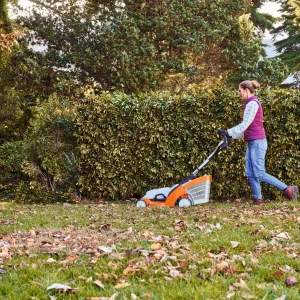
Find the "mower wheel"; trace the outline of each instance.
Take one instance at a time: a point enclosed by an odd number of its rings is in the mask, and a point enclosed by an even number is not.
[[[140,199],[140,200],[137,201],[136,206],[139,207],[146,207],[147,205],[145,201]]]
[[[178,201],[178,206],[181,207],[188,207],[192,205],[191,201],[189,201],[191,200],[187,198],[183,198]]]

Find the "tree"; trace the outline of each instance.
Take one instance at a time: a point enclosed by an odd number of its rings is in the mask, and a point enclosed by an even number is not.
[[[160,1],[152,0],[128,0],[121,2],[102,0],[86,1],[84,6],[80,0],[71,1],[55,0],[50,1],[42,0],[32,0],[36,5],[29,16],[19,18],[19,22],[35,34],[26,37],[29,43],[37,43],[49,47],[44,55],[44,64],[55,68],[57,76],[72,78],[83,85],[90,84],[98,86],[100,90],[122,90],[128,93],[134,93],[151,89],[166,88],[179,92],[192,84],[210,84],[222,81],[229,75],[243,69],[243,64],[255,66],[261,53],[260,37],[255,37],[253,33],[245,35],[239,28],[240,24],[240,18],[248,11],[250,4],[249,0],[238,1],[221,0],[217,1],[169,0]],[[51,13],[45,14],[45,10]],[[268,24],[263,27],[267,29]]]
[[[300,0],[280,0],[282,7],[281,11],[282,13],[282,24],[273,30],[275,37],[283,34],[284,38],[279,40],[274,43],[278,52],[280,53],[279,57],[286,63],[289,68],[290,72],[299,72],[300,68]]]
[[[13,27],[13,24],[9,18],[7,4],[8,0],[0,0],[0,57],[4,56],[3,55],[3,52],[10,52],[13,47],[15,43],[15,40],[20,36],[21,32],[20,30]],[[17,2],[14,0],[12,0],[13,3]]]
[[[260,31],[260,34],[265,32],[267,30],[271,30],[275,26],[273,26],[277,19],[277,18],[267,13],[262,13],[258,11],[267,1],[268,0],[253,0],[252,2],[252,6],[249,7],[249,12],[251,15],[251,21],[253,22],[255,27]]]
[[[10,85],[6,85],[6,81],[1,79],[5,77],[12,79],[11,78],[12,73],[8,72],[7,66],[9,63],[13,49],[17,46],[15,43],[17,38],[21,36],[21,32],[9,18],[8,13],[7,4],[7,0],[0,0],[0,145],[6,140],[10,137],[18,135],[18,129],[15,123],[10,121],[15,119],[18,109],[16,103],[10,102],[11,97],[13,97],[14,92]]]

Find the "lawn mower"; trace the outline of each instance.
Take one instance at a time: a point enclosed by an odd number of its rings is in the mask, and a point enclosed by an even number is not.
[[[203,163],[199,166],[188,176],[172,187],[165,187],[157,189],[150,190],[140,199],[136,203],[136,207],[158,206],[165,207],[172,207],[174,206],[185,207],[209,202],[210,190],[211,183],[212,179],[212,175],[206,175],[196,178],[195,177],[198,172],[208,163],[209,163],[218,152],[227,148],[230,142],[228,137],[219,132],[219,134],[224,138],[219,143],[215,149]]]

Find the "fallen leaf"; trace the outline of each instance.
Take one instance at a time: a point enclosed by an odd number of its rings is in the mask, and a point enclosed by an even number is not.
[[[118,292],[116,292],[116,293],[112,295],[109,299],[110,300],[115,300],[118,295]]]
[[[74,262],[77,258],[76,256],[72,255],[68,256],[67,256],[65,260],[70,262]]]
[[[52,258],[49,258],[49,260],[48,258],[46,262],[48,263],[46,264],[50,264],[56,262],[56,260]]]
[[[179,276],[180,272],[177,270],[174,269],[170,271],[170,276],[174,278]]]
[[[111,248],[110,248],[103,246],[99,246],[99,250],[100,250],[106,253],[112,253],[113,249]]]
[[[136,295],[132,293],[131,294],[131,300],[137,300],[138,299]]]
[[[127,283],[120,283],[114,286],[116,289],[124,288],[131,285],[130,284],[130,283],[125,282]]]
[[[65,292],[71,292],[76,290],[80,290],[76,288],[70,288],[72,287],[63,284],[57,283],[52,284],[51,286],[47,287],[47,290],[54,289]]]
[[[286,239],[290,239],[290,237],[288,233],[287,232],[283,232],[277,235],[276,236],[276,237]]]
[[[238,246],[240,243],[236,241],[230,241],[231,244],[233,248],[239,247]]]
[[[227,293],[227,296],[225,296],[229,299],[235,296],[235,292],[231,292]]]
[[[286,295],[283,295],[280,297],[273,300],[285,300],[286,299]]]
[[[297,281],[295,277],[289,276],[291,277],[288,277],[285,281],[286,286],[292,286],[297,284]]]
[[[138,267],[137,267],[136,263],[133,262],[131,263],[127,266],[123,272],[124,275],[131,275],[137,272],[138,271]]]
[[[168,255],[167,254],[165,251],[161,250],[157,250],[157,252],[156,250],[153,256],[156,257],[154,258],[160,261],[161,260]]]
[[[250,290],[248,286],[244,280],[240,279],[239,278],[238,282],[234,283],[234,286],[237,287],[242,288],[240,289],[245,289]]]
[[[229,264],[227,262],[223,261],[222,262],[216,265],[216,266],[218,270],[223,272],[229,269]]]
[[[104,289],[104,285],[103,284],[100,280],[96,280],[95,282],[94,280],[94,284],[99,287],[103,289]]]
[[[257,258],[253,257],[251,259],[251,263],[254,264],[254,265],[259,263],[259,260]]]
[[[164,279],[164,280],[169,281],[173,281],[173,279],[169,277],[165,276]]]
[[[243,297],[241,298],[247,299],[251,299],[255,298],[253,295],[249,294],[245,294],[244,292],[241,296]]]
[[[280,271],[276,271],[278,272],[275,272],[271,275],[275,278],[279,278],[284,276],[284,273]]]
[[[159,243],[155,243],[151,245],[151,249],[154,250],[160,250],[161,248],[161,244]]]

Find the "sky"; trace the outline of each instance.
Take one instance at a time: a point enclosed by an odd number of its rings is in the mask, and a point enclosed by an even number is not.
[[[278,17],[280,16],[280,12],[277,11],[280,9],[280,4],[278,3],[274,3],[269,1],[264,4],[264,6],[259,10],[264,13],[268,13],[276,17]]]

